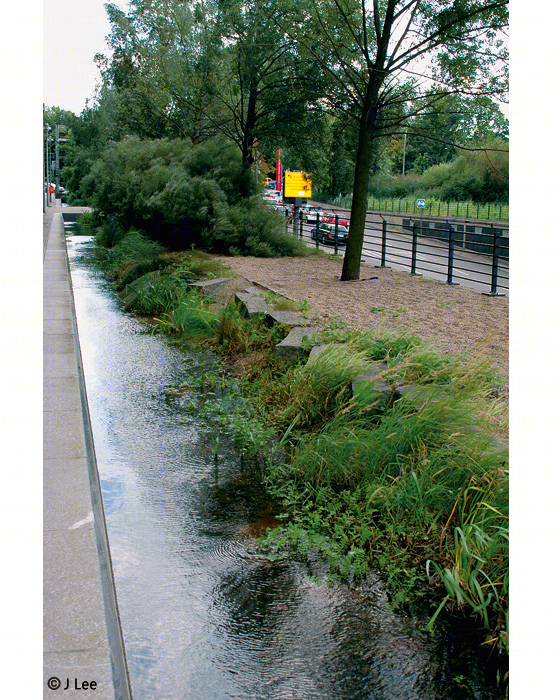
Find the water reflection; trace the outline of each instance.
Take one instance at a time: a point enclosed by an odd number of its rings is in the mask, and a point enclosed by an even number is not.
[[[350,700],[430,700],[458,698],[492,698],[474,658],[467,658],[453,637],[431,638],[421,630],[427,619],[400,616],[391,611],[381,586],[373,576],[360,592],[323,585],[313,578],[307,566],[294,561],[271,564],[254,555],[254,536],[272,520],[272,512],[255,466],[244,462],[222,441],[216,463],[203,419],[187,405],[194,395],[169,389],[186,386],[210,367],[214,359],[206,354],[182,354],[159,336],[151,335],[140,321],[122,313],[118,302],[98,273],[75,258],[88,239],[69,237],[74,289],[90,409],[134,700]],[[455,677],[467,677],[468,689],[458,687]],[[465,670],[464,658],[473,666]]]

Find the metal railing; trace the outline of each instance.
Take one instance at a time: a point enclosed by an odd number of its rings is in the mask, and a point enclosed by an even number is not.
[[[431,220],[420,217],[401,216],[393,216],[389,219],[373,212],[367,212],[362,253],[362,262],[407,271],[414,275],[422,275],[451,285],[458,284],[480,290],[490,296],[502,296],[509,292],[509,234],[507,226],[497,226],[491,222],[483,225],[479,222],[448,220]],[[321,224],[319,215],[307,218],[300,211],[299,220],[286,219],[286,227],[308,245],[339,254],[346,249],[336,234],[329,246],[312,232]],[[339,214],[335,214],[334,228],[338,231]]]
[[[470,201],[448,202],[427,198],[425,204],[425,214],[436,216],[477,219],[499,221],[509,221],[509,205],[502,203],[478,203]],[[417,199],[409,197],[403,198],[377,197],[368,197],[368,209],[383,214],[418,214]],[[331,200],[331,206],[347,208],[351,207],[352,195],[338,196]]]

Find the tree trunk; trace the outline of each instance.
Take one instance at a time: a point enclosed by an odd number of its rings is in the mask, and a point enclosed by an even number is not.
[[[361,254],[363,245],[364,231],[367,208],[368,188],[373,151],[375,119],[368,118],[370,109],[364,107],[360,127],[353,188],[353,194],[348,241],[345,253],[341,277],[342,281],[358,280],[360,275]]]
[[[242,146],[242,164],[249,170],[251,170],[254,162],[252,151],[254,140],[254,133],[256,122],[257,92],[256,85],[251,84],[250,88],[244,127]]]

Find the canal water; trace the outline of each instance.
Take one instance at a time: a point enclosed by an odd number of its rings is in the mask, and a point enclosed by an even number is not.
[[[180,391],[212,366],[212,356],[181,352],[164,338],[150,333],[144,322],[122,311],[119,301],[96,269],[80,260],[91,239],[71,235],[67,237],[86,384],[121,619],[134,700],[443,700],[473,698],[484,700],[497,697],[479,659],[458,633],[445,632],[432,637],[422,629],[429,618],[392,612],[380,582],[374,575],[358,590],[323,584],[304,564],[292,561],[271,564],[255,555],[254,524],[267,521],[269,502],[257,476],[223,440],[215,460],[215,443],[201,415],[191,405],[205,400],[198,392]]]

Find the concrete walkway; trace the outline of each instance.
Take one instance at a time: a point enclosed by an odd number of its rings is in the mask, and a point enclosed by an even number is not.
[[[44,551],[43,574],[44,636],[44,698],[58,697],[66,689],[65,697],[87,699],[109,700],[131,697],[116,603],[98,478],[83,379],[69,272],[62,214],[65,208],[53,206],[44,215],[44,397]]]

